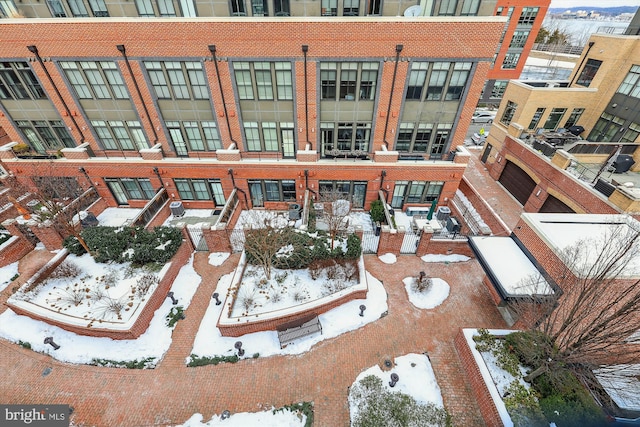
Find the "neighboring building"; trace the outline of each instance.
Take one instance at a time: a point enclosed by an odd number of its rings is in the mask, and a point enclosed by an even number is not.
[[[593,34],[568,81],[511,81],[506,91],[481,157],[493,177],[501,182],[524,206],[526,212],[566,212],[589,213],[640,212],[640,177],[640,153],[637,149],[640,135],[640,36]],[[563,139],[554,132],[580,125],[585,129],[581,134],[585,139],[566,146],[541,145],[540,136]],[[618,159],[619,154],[631,156],[635,163],[628,171],[612,177],[608,182],[601,182],[608,176],[609,165],[603,163]],[[551,155],[560,147],[551,162],[542,154]],[[581,168],[577,172],[583,180],[576,179],[576,164]],[[574,170],[570,174],[563,169]]]
[[[500,103],[509,80],[519,78],[540,29],[551,0],[499,0],[494,13],[498,16],[506,16],[508,20],[501,37],[499,45],[496,50],[493,64],[488,74],[488,79],[479,102],[481,104],[496,105]]]
[[[400,209],[413,205],[446,204],[455,194],[466,165],[467,154],[462,145],[506,19],[490,15],[496,2],[460,1],[452,10],[445,1],[432,3],[441,17],[321,17],[319,4],[324,2],[291,3],[291,15],[299,15],[307,7],[307,18],[138,18],[137,11],[149,3],[57,3],[71,17],[68,5],[88,11],[107,10],[109,16],[132,15],[127,18],[74,19],[70,18],[8,19],[0,22],[3,40],[0,68],[0,124],[12,141],[28,144],[32,152],[16,155],[16,145],[8,144],[0,152],[3,168],[21,178],[37,174],[38,155],[61,155],[64,159],[53,161],[55,174],[77,177],[84,188],[91,184],[110,205],[141,207],[163,186],[170,198],[183,201],[186,208],[204,208],[223,205],[235,188],[247,207],[286,208],[288,203],[302,201],[307,190],[313,195],[335,189],[349,196],[355,208],[364,208],[382,192],[391,206]],[[24,16],[43,16],[52,2],[35,2],[20,3]],[[212,10],[233,15],[240,3],[221,3]],[[400,4],[386,3],[379,15],[396,14]],[[486,16],[459,16],[463,7],[476,12],[487,10]],[[155,2],[147,13],[158,14]],[[212,12],[196,2],[196,10]]]

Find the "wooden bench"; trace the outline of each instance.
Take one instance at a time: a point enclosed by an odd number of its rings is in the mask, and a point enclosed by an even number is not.
[[[322,327],[318,317],[319,316],[313,315],[284,324],[277,328],[278,337],[282,349],[290,343],[297,339],[305,337],[314,334],[318,332],[322,333]]]

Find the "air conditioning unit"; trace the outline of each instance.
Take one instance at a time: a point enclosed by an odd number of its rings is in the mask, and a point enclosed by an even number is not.
[[[455,217],[448,217],[446,227],[449,232],[459,233],[460,229],[460,225],[458,221]]]
[[[449,218],[451,214],[451,210],[449,207],[445,206],[439,206],[436,212],[436,219],[440,221],[447,221]]]
[[[185,210],[182,202],[181,201],[177,201],[175,202],[171,202],[170,207],[171,212],[174,217],[181,217],[185,214]]]

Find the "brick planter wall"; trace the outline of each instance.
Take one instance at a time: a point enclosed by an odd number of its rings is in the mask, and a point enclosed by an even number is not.
[[[31,312],[7,302],[6,305],[16,313],[57,326],[63,329],[80,335],[98,337],[106,337],[118,340],[131,339],[136,339],[146,331],[156,311],[163,303],[166,299],[167,294],[181,268],[186,264],[190,257],[192,252],[192,248],[188,243],[183,241],[183,243],[178,250],[172,259],[171,264],[155,291],[149,299],[135,322],[129,330],[111,330],[106,328],[92,327],[86,327],[71,325],[44,317]],[[48,275],[65,257],[61,257],[56,264],[51,266],[47,265],[49,271],[40,274],[40,280]],[[99,325],[96,321],[94,324]]]
[[[25,239],[18,236],[14,236],[0,246],[0,267],[3,267],[20,260],[20,259],[33,250],[35,246]]]
[[[473,187],[463,175],[463,178],[460,182],[459,189],[467,198],[484,221],[490,228],[493,234],[498,235],[508,235],[510,232],[505,224],[500,219],[496,213],[478,193],[474,187]]]
[[[435,240],[431,238],[432,234],[423,232],[416,251],[416,256],[420,257],[429,254],[459,254],[474,258],[475,256],[466,240]]]
[[[461,328],[454,338],[454,344],[462,365],[468,383],[471,388],[476,399],[482,416],[487,426],[488,427],[502,427],[504,425],[484,380]]]

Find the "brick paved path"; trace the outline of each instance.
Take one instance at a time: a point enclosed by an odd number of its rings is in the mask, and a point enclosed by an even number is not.
[[[52,403],[71,404],[75,409],[74,420],[78,425],[115,427],[163,425],[181,423],[198,411],[208,420],[215,413],[228,409],[233,412],[257,411],[264,407],[279,406],[301,401],[313,401],[315,405],[315,426],[348,426],[347,389],[362,370],[391,358],[413,352],[429,355],[448,410],[457,426],[482,426],[483,422],[461,369],[453,344],[453,336],[460,327],[505,327],[481,282],[482,272],[476,260],[447,264],[428,264],[411,255],[400,256],[396,264],[386,265],[373,255],[364,257],[367,268],[374,276],[382,280],[388,293],[389,314],[375,323],[318,344],[308,353],[295,356],[278,356],[248,360],[235,364],[187,368],[184,363],[192,347],[193,340],[219,277],[231,271],[240,256],[234,255],[219,268],[207,264],[207,254],[196,254],[195,266],[204,279],[186,313],[186,318],[175,327],[171,348],[154,370],[130,370],[65,364],[0,339],[0,403]],[[442,305],[433,310],[419,310],[408,302],[402,278],[421,270],[448,281],[452,292]],[[44,368],[52,368],[51,373],[43,377]]]

